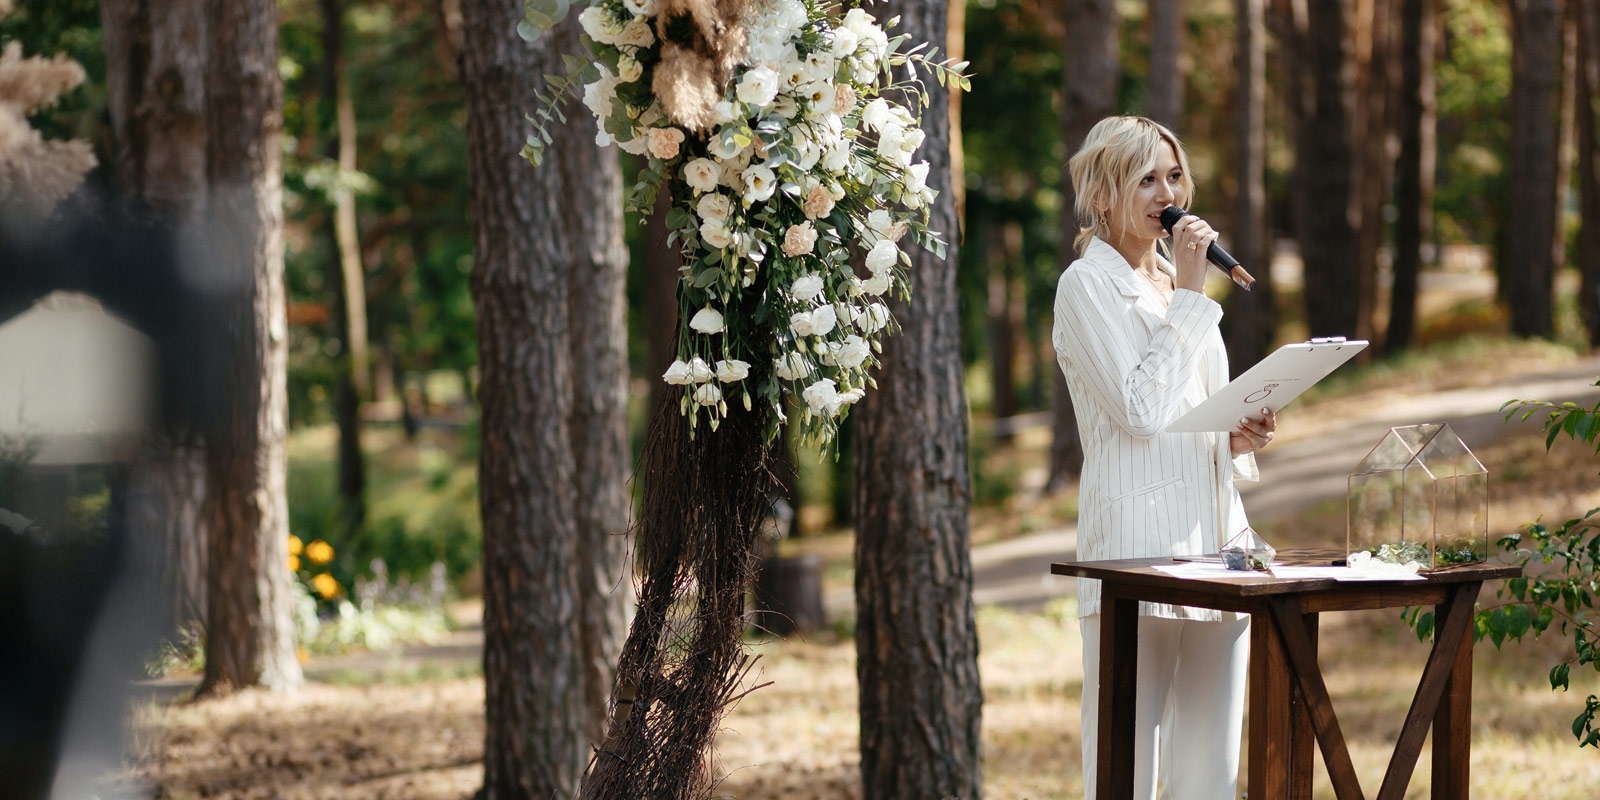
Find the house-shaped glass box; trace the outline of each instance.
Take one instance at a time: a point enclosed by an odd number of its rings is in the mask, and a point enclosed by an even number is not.
[[[1447,423],[1430,423],[1391,428],[1348,477],[1347,552],[1370,551],[1377,560],[1403,564],[1415,560],[1424,571],[1486,560],[1488,552],[1487,513],[1487,471]]]

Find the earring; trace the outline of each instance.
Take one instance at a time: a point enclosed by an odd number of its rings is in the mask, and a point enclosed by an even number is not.
[[[1108,225],[1106,214],[1103,210],[1097,219],[1098,225],[1102,227],[1107,227]]]

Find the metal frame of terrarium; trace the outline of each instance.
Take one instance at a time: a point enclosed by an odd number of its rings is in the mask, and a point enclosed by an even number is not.
[[[1424,571],[1487,560],[1488,548],[1488,471],[1446,422],[1392,427],[1347,477],[1347,551],[1371,550],[1378,559],[1400,564],[1414,559]],[[1390,475],[1400,473],[1400,484],[1385,491],[1380,483],[1377,495],[1389,502],[1386,510],[1358,512],[1358,495],[1365,504],[1373,492],[1358,492],[1358,480]],[[1395,528],[1394,523],[1358,523],[1358,514],[1367,520],[1379,517],[1398,518],[1398,536],[1378,535],[1377,528]],[[1441,523],[1440,497],[1441,485],[1448,480],[1451,498]],[[1425,502],[1412,482],[1414,473],[1427,477]],[[1477,496],[1463,498],[1467,492]]]

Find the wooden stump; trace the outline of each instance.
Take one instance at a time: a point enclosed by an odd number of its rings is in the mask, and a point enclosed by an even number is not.
[[[822,558],[815,554],[806,554],[794,557],[770,557],[763,562],[754,587],[757,612],[753,623],[758,627],[779,636],[786,636],[798,630],[811,630],[823,626],[826,621],[822,601]]]

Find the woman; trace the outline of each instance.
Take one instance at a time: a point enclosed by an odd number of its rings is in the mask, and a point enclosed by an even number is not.
[[[1233,481],[1258,479],[1253,452],[1272,439],[1275,417],[1243,421],[1229,435],[1163,432],[1167,425],[1227,383],[1229,370],[1218,325],[1223,309],[1203,294],[1207,266],[1204,253],[1218,235],[1203,219],[1186,215],[1172,230],[1166,258],[1156,244],[1169,236],[1159,217],[1168,205],[1186,206],[1194,194],[1186,156],[1176,137],[1161,125],[1140,117],[1112,117],[1097,123],[1069,164],[1079,218],[1088,221],[1075,241],[1081,256],[1061,276],[1056,297],[1053,341],[1075,410],[1085,456],[1079,496],[1078,556],[1082,561],[1213,553],[1248,524]],[[1135,797],[1154,798],[1157,775],[1182,777],[1163,781],[1163,798],[1235,798],[1248,642],[1248,618],[1233,612],[1141,603],[1136,721]],[[1078,581],[1084,669],[1082,725],[1085,795],[1093,796],[1098,710],[1100,591],[1098,581]]]

